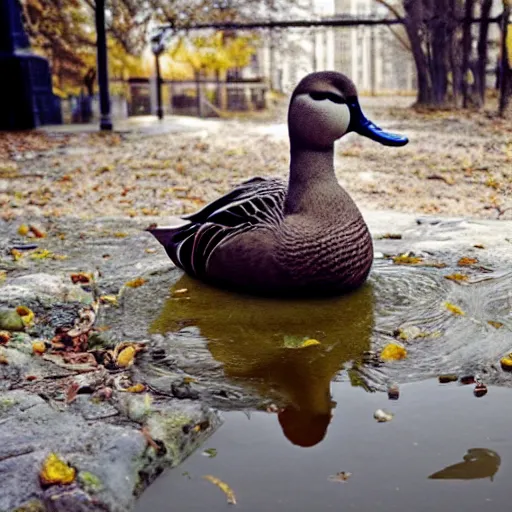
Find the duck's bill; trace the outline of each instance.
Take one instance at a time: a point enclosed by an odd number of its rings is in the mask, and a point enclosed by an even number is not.
[[[350,110],[351,119],[348,131],[353,131],[359,134],[384,145],[398,147],[406,145],[409,141],[407,137],[385,131],[366,118],[362,111],[357,98],[348,100],[347,104]]]

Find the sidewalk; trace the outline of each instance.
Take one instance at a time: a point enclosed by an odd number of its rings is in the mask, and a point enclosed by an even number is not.
[[[217,119],[205,119],[188,116],[179,116],[169,115],[160,120],[155,116],[139,116],[116,120],[113,121],[113,132],[118,133],[152,135],[157,135],[180,132],[191,132],[214,128],[224,121]],[[37,129],[48,133],[69,134],[94,133],[100,131],[98,120],[93,123],[85,124],[68,124],[43,126]]]

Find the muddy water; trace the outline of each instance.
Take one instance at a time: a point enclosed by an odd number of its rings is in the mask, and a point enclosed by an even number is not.
[[[367,285],[349,296],[325,300],[297,301],[270,300],[230,294],[197,283],[185,277],[176,283],[173,294],[152,325],[153,333],[191,331],[206,341],[210,357],[222,364],[226,380],[259,395],[265,405],[274,404],[268,411],[225,412],[225,423],[206,446],[217,449],[217,456],[211,459],[197,453],[178,468],[163,475],[140,499],[139,510],[222,510],[227,506],[221,491],[200,477],[210,473],[230,484],[238,497],[238,508],[249,511],[350,509],[357,510],[489,510],[507,506],[512,466],[512,410],[505,405],[512,399],[512,391],[505,386],[490,386],[487,396],[475,398],[472,387],[456,383],[440,385],[435,378],[442,373],[477,374],[487,383],[507,384],[511,377],[499,370],[498,358],[512,349],[512,275],[506,271],[474,272],[470,284],[461,285],[443,278],[455,269],[395,266],[378,260]],[[403,342],[408,352],[407,359],[378,366],[365,364],[367,350],[377,351],[394,340],[393,333],[399,326],[406,331],[413,325],[421,335]],[[372,413],[382,407],[396,414],[389,423],[376,423]],[[400,383],[400,400],[389,401],[384,391],[390,382]],[[329,477],[341,471],[353,473],[346,483],[334,482]],[[447,302],[458,306],[465,315],[455,315],[446,308]],[[309,338],[321,343],[303,348],[293,348]],[[490,326],[489,321],[500,322],[501,328]]]

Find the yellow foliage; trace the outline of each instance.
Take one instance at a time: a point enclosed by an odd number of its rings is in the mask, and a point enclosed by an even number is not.
[[[146,281],[144,278],[140,277],[138,277],[126,283],[125,284],[126,287],[135,288],[139,287],[146,283]]]
[[[50,453],[44,462],[41,470],[39,474],[42,485],[52,485],[59,484],[64,485],[73,483],[75,479],[76,473],[75,469],[66,464],[56,453]]]
[[[43,354],[46,350],[46,346],[44,342],[42,341],[34,341],[32,345],[32,349],[34,354]]]
[[[380,356],[383,361],[394,361],[404,359],[407,357],[407,352],[405,348],[399,345],[394,343],[389,343],[391,344],[386,345],[382,351]]]
[[[444,304],[447,310],[451,312],[452,314],[457,315],[464,316],[465,314],[463,310],[457,306],[448,302],[444,302],[446,303]]]
[[[128,366],[132,364],[136,353],[136,349],[132,346],[128,346],[120,352],[117,358],[116,362],[118,366],[123,368]]]
[[[127,392],[134,393],[140,393],[145,391],[146,387],[142,383],[138,383],[134,385],[127,388],[126,389],[125,391]]]
[[[205,475],[203,478],[209,481],[214,484],[222,490],[226,495],[228,504],[236,504],[236,499],[235,495],[233,491],[228,484],[217,478],[211,475]]]
[[[418,264],[422,262],[424,260],[420,257],[418,257],[410,256],[406,254],[400,254],[402,255],[394,256],[392,259],[395,264],[410,265]]]
[[[303,348],[311,346],[320,345],[320,343],[318,340],[314,339],[307,339],[309,340],[305,340],[300,346],[300,348]]]
[[[464,274],[460,273],[456,273],[444,276],[445,278],[446,279],[458,282],[462,281],[466,281],[468,280],[468,276]]]
[[[32,324],[35,316],[32,310],[25,306],[17,306],[16,311],[21,318],[25,326],[28,326]]]

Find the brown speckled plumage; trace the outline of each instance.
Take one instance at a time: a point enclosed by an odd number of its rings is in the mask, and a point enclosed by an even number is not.
[[[358,208],[348,194],[337,182],[334,171],[334,141],[349,131],[361,128],[361,134],[388,145],[405,145],[407,139],[383,132],[364,117],[357,102],[355,85],[340,73],[326,72],[309,75],[299,83],[292,96],[289,109],[290,155],[290,175],[288,185],[274,179],[253,178],[184,220],[179,226],[149,229],[163,245],[171,259],[188,273],[216,285],[254,293],[295,295],[303,293],[316,295],[340,293],[359,287],[366,280],[372,264],[373,250],[371,236]]]

